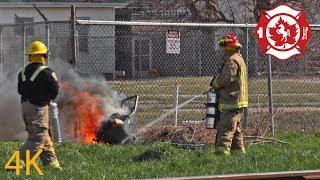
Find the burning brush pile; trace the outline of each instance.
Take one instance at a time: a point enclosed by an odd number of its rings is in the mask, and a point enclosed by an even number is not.
[[[151,128],[147,131],[146,132],[144,136],[145,138],[143,142],[147,144],[152,143],[156,141],[168,141],[175,144],[179,144],[184,145],[191,144],[195,145],[198,144],[209,145],[213,145],[215,137],[215,132],[211,129],[207,129],[204,124],[190,124],[186,125],[177,126],[171,125],[159,125],[155,127]]]
[[[125,97],[114,91],[108,86],[104,80],[88,79],[82,79],[72,72],[63,77],[60,84],[61,92],[57,100],[59,106],[62,125],[64,134],[68,140],[88,144],[92,144],[97,142],[108,143],[115,143],[111,139],[107,139],[103,135],[108,128],[122,128],[127,120],[130,113],[129,107],[124,106],[122,99]]]

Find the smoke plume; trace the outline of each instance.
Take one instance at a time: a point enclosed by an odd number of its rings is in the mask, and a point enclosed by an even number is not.
[[[99,125],[102,120],[116,112],[122,114],[128,112],[128,109],[121,107],[121,100],[126,97],[112,90],[103,77],[88,77],[84,78],[75,73],[72,67],[62,61],[53,61],[57,63],[50,66],[56,73],[59,80],[60,90],[58,97],[55,101],[58,103],[60,121],[63,139],[66,140],[74,140],[75,121],[79,118],[88,121],[96,126]],[[10,74],[12,76],[4,75],[1,76],[0,85],[0,140],[24,140],[26,137],[25,127],[21,113],[20,96],[17,91],[17,80],[18,72]],[[80,106],[84,112],[79,113],[78,111]],[[89,119],[85,119],[81,116],[88,116]],[[96,104],[97,105],[93,105],[93,99]],[[88,128],[88,126],[84,126],[83,128]],[[96,112],[96,111],[98,111],[99,117]]]
[[[7,74],[1,74],[0,81],[0,136],[0,140],[21,140],[25,138],[26,134],[24,131],[25,127],[24,123],[22,119],[20,101],[17,90],[17,81],[18,71],[17,73]]]
[[[121,106],[121,101],[126,97],[111,89],[103,77],[87,77],[85,78],[81,77],[67,64],[61,65],[60,63],[53,66],[57,74],[60,81],[60,87],[61,91],[56,101],[59,106],[63,133],[66,139],[74,140],[75,128],[76,128],[79,134],[86,134],[88,139],[94,136],[93,134],[102,121],[107,117],[116,112],[121,114],[128,113],[128,109]],[[78,124],[78,128],[74,126]]]

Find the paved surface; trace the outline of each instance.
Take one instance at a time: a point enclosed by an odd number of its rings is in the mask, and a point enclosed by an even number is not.
[[[164,179],[179,180],[183,179],[186,180],[205,180],[209,179],[224,180],[254,180],[252,179],[259,180],[309,180],[313,180],[317,179],[320,180],[320,170],[311,170],[309,171],[297,171],[279,172],[261,173],[245,174],[227,175],[207,176],[187,177],[170,178],[166,178]]]

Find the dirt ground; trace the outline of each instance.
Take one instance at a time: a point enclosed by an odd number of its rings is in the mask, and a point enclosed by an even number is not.
[[[153,127],[144,133],[144,139],[143,144],[149,144],[156,141],[168,141],[172,143],[187,144],[202,144],[208,146],[214,146],[214,142],[216,134],[216,130],[212,129],[207,129],[204,124],[187,124],[180,126],[176,126],[165,124],[160,124]],[[255,128],[257,129],[247,129],[243,130],[244,135],[249,136],[258,136],[263,134],[263,129]]]

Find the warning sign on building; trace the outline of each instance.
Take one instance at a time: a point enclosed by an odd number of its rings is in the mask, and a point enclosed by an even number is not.
[[[180,54],[180,31],[176,30],[168,30],[166,36],[166,53],[171,54]]]

